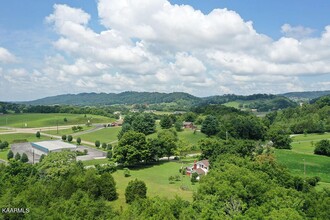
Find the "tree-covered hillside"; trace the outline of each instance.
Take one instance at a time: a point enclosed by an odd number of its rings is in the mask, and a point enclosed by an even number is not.
[[[294,102],[282,96],[263,94],[257,94],[246,96],[229,94],[221,96],[199,97],[194,96],[187,93],[179,92],[169,93],[147,92],[124,92],[119,94],[111,93],[108,94],[104,93],[92,93],[70,94],[56,96],[25,102],[22,104],[33,105],[75,105],[86,106],[124,104],[127,105],[137,104],[154,105],[150,108],[157,110],[170,106],[160,106],[161,104],[170,103],[177,105],[169,109],[173,110],[188,110],[190,107],[198,105],[217,104],[223,104],[232,101],[245,101],[249,102],[248,108],[253,108],[259,111],[267,111],[287,108],[297,106]]]
[[[327,91],[314,91],[296,92],[292,92],[281,94],[284,96],[291,99],[304,99],[309,100],[321,97],[322,96],[328,95],[330,94],[330,90],[325,90]]]
[[[269,125],[275,126],[279,126],[284,127],[289,130],[293,133],[322,133],[330,130],[330,95],[319,98],[312,104],[304,104],[301,106],[294,108],[288,108],[282,111],[269,113],[265,118],[265,123]]]

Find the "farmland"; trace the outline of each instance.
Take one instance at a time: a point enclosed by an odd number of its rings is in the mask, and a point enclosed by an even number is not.
[[[330,157],[322,156],[313,154],[314,150],[313,144],[320,140],[330,138],[330,134],[322,134],[324,135],[316,134],[309,134],[307,135],[298,135],[293,137],[292,150],[276,150],[275,153],[278,162],[286,166],[290,169],[291,173],[295,175],[302,176],[306,175],[307,177],[318,176],[320,177],[322,182],[330,183]],[[307,170],[304,175],[304,169]]]
[[[0,115],[0,126],[12,127],[19,128],[30,128],[41,127],[58,126],[69,125],[86,124],[89,120],[91,124],[92,123],[105,123],[114,121],[115,120],[103,116],[89,115],[79,114],[70,114],[52,113],[46,114],[36,113],[30,114],[16,114]]]

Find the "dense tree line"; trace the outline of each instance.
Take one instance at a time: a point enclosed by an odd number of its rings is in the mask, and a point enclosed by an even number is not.
[[[270,113],[265,117],[264,121],[265,125],[269,126],[280,126],[285,127],[292,133],[323,133],[330,130],[330,96],[326,96],[318,99],[312,104],[304,104],[301,106],[294,108],[289,108],[281,111]]]
[[[81,162],[76,162],[74,153],[70,152],[63,152],[59,153],[53,153],[45,157],[39,164],[33,165],[11,160],[7,166],[0,164],[0,207],[14,207],[27,208],[30,210],[28,214],[1,213],[4,219],[21,219],[25,217],[28,219],[42,219],[46,216],[51,219],[94,219],[103,218],[110,219],[115,216],[110,205],[105,201],[111,201],[117,199],[116,184],[112,176],[109,172],[100,172],[96,169],[84,169]]]
[[[256,152],[253,142],[240,140],[235,143],[228,143],[224,141],[214,141],[214,139],[206,139],[203,145],[207,148],[202,150],[202,157],[210,159],[211,165],[211,169],[209,173],[201,179],[197,193],[194,194],[194,200],[190,203],[178,197],[174,199],[164,199],[159,197],[136,200],[131,205],[120,217],[126,219],[289,219],[293,220],[300,219],[327,219],[330,214],[330,191],[325,191],[319,192],[315,191],[314,187],[319,180],[317,177],[304,179],[290,175],[289,171],[276,163],[275,158],[268,152],[259,151],[259,153]],[[213,145],[212,149],[210,152],[210,145]],[[247,151],[241,150],[248,149]]]

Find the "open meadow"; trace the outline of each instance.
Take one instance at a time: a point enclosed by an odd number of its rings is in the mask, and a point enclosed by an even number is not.
[[[106,123],[114,121],[114,119],[102,116],[94,115],[87,115],[83,114],[51,113],[47,114],[35,113],[29,113],[25,114],[14,114],[0,115],[0,126],[20,128],[26,128],[44,127],[69,125],[86,124],[89,120],[91,124],[95,123]]]
[[[147,187],[147,196],[150,197],[158,196],[160,197],[173,198],[177,195],[186,200],[192,201],[193,197],[193,192],[197,190],[198,184],[192,185],[188,176],[181,176],[179,170],[183,164],[178,161],[163,161],[153,165],[147,166],[143,166],[135,168],[130,168],[130,172],[131,176],[127,177],[124,176],[124,170],[120,169],[112,174],[117,184],[117,191],[119,195],[118,200],[111,202],[117,209],[121,207],[125,208],[127,205],[125,202],[125,190],[129,181],[137,179],[145,182]],[[174,181],[174,183],[169,183],[168,177],[175,176],[180,174],[181,181]],[[182,190],[180,186],[185,186],[187,190]],[[185,162],[184,165],[187,166],[191,162]]]
[[[88,133],[81,135],[78,136],[87,141],[94,142],[97,140],[99,140],[102,144],[103,142],[108,143],[113,142],[117,140],[117,136],[119,132],[121,129],[121,127],[108,127],[94,132]]]
[[[329,187],[330,181],[330,157],[318,155],[314,155],[314,146],[317,141],[330,138],[330,134],[309,134],[307,135],[298,135],[293,137],[292,150],[281,150],[279,149],[275,151],[276,159],[277,157],[278,162],[288,167],[293,175],[304,176],[308,177],[319,176],[321,179],[320,187],[323,185]]]

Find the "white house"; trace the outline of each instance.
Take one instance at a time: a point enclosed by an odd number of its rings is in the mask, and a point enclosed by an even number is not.
[[[207,160],[202,160],[200,161],[194,161],[194,162],[193,166],[187,167],[186,168],[186,174],[189,176],[191,176],[191,174],[196,172],[199,176],[207,175],[207,174],[209,171],[209,161]]]

